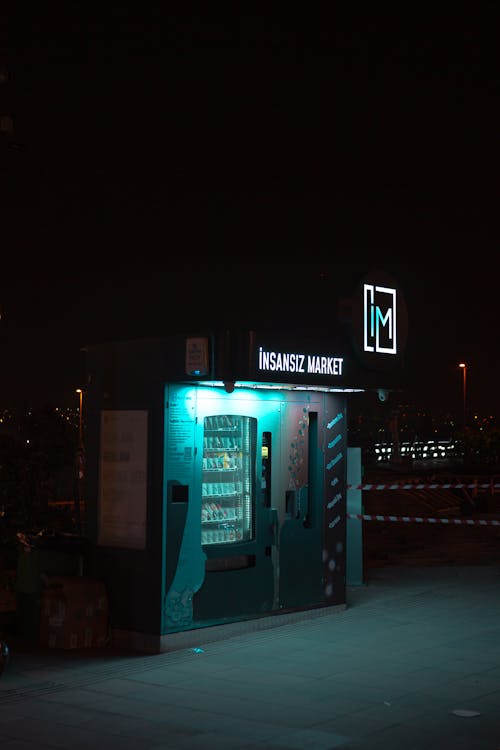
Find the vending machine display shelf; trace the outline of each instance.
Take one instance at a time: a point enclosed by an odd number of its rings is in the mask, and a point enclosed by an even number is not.
[[[207,469],[203,469],[204,474],[213,475],[225,474],[238,472],[240,470],[237,468],[205,468]]]
[[[201,535],[201,539],[202,545],[223,544],[232,543],[242,541],[242,535],[241,531],[233,526],[221,524],[218,529],[208,530],[202,530]]]
[[[236,425],[231,427],[212,428],[204,430],[206,435],[218,435],[220,436],[226,434],[231,437],[234,436],[235,433],[240,431]]]
[[[222,415],[204,417],[204,427],[202,465],[202,501],[201,518],[202,524],[201,535],[203,544],[226,544],[251,539],[254,532],[253,521],[253,499],[251,495],[254,488],[252,470],[256,448],[255,424],[249,416]]]
[[[230,510],[233,515],[237,516],[240,503],[235,501],[239,500],[238,496],[225,499],[224,506],[221,504],[220,499],[216,502],[211,502],[209,498],[205,498],[202,506],[202,520],[204,520],[203,515],[204,513],[207,518],[216,514],[221,514],[228,513]],[[232,506],[227,507],[227,501],[232,500]]]
[[[234,505],[227,507],[226,505],[222,506],[219,501],[218,503],[204,503],[202,506],[202,523],[217,523],[231,521],[242,521],[240,509]]]
[[[223,457],[225,453],[241,453],[241,448],[236,446],[233,448],[205,448],[203,453],[207,456],[210,455],[210,456],[214,455]]]
[[[208,525],[221,524],[232,521],[241,521],[241,519],[235,516],[231,516],[229,517],[220,518],[214,519],[209,519],[205,520],[202,522],[203,526]]]
[[[222,493],[217,493],[203,494],[201,499],[209,501],[212,498],[222,499],[229,500],[233,500],[241,497],[240,493],[235,493],[229,492],[225,493],[221,492]]]
[[[222,415],[209,416],[205,418],[205,432],[215,432],[224,431],[233,432],[241,429],[240,417],[234,417],[230,415],[220,414]]]

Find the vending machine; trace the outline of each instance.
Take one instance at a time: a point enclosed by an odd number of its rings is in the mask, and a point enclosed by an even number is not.
[[[165,462],[167,521],[167,591],[163,623],[167,632],[293,609],[344,602],[345,587],[345,408],[341,395],[265,388],[238,388],[228,394],[221,388],[170,384],[166,389]],[[325,507],[325,490],[330,500]]]

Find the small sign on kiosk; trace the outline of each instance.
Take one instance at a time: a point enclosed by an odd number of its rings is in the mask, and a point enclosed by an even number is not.
[[[186,338],[186,353],[185,366],[186,374],[192,376],[206,376],[209,371],[208,338]]]

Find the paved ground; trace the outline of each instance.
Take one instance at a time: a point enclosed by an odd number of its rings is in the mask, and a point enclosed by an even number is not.
[[[499,750],[500,746],[500,564],[467,566],[382,567],[369,570],[367,584],[348,590],[348,607],[342,611],[326,609],[241,624],[238,632],[220,630],[208,641],[209,631],[197,631],[189,647],[173,635],[172,652],[151,656],[105,650],[98,652],[58,652],[11,644],[11,661],[0,682],[0,741],[2,750],[33,750],[37,748],[98,748],[154,750],[328,750],[335,748],[378,750]],[[454,711],[475,712],[464,717]]]

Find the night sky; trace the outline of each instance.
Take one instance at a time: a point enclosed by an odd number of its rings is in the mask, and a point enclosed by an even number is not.
[[[0,143],[2,175],[2,242],[0,284],[2,359],[0,404],[61,402],[77,406],[74,389],[82,383],[81,348],[90,343],[217,326],[281,327],[306,333],[313,325],[329,331],[339,296],[349,296],[361,276],[373,269],[388,271],[401,284],[408,305],[409,323],[405,387],[407,396],[433,409],[460,409],[462,378],[457,363],[467,361],[471,408],[500,416],[499,252],[499,160],[497,27],[487,5],[466,17],[396,15],[356,18],[324,17],[315,9],[271,15],[241,8],[167,11],[89,9],[74,3],[25,13],[21,3],[2,24],[1,50],[10,78],[2,93],[14,118],[15,132]]]

